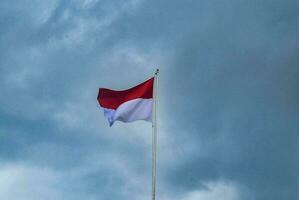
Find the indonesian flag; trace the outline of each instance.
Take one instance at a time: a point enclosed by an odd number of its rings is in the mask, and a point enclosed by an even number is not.
[[[108,120],[110,126],[112,126],[115,121],[132,122],[138,120],[143,120],[151,122],[152,120],[153,96],[153,92],[154,78],[152,78],[132,88],[126,90],[118,91],[108,89],[104,88],[99,88],[99,91],[97,99],[100,105],[104,110],[104,115]]]

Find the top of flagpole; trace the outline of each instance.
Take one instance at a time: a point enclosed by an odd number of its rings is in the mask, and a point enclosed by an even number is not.
[[[156,69],[155,75],[158,75],[159,71],[159,69]]]

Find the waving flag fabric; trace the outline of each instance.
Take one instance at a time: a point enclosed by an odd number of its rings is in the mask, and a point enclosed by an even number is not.
[[[132,88],[126,90],[118,91],[108,89],[104,88],[100,88],[97,99],[100,105],[104,110],[104,115],[108,120],[110,126],[112,126],[115,121],[132,122],[138,120],[143,120],[151,122],[152,120],[153,95],[154,77]]]

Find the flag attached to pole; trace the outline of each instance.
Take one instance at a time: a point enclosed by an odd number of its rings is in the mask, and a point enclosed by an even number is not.
[[[126,90],[118,91],[108,89],[104,88],[99,88],[99,91],[97,99],[100,105],[104,110],[104,115],[107,119],[111,127],[115,121],[132,122],[138,120],[143,120],[151,122],[152,120],[153,98],[153,94],[154,78],[152,78],[132,88]]]

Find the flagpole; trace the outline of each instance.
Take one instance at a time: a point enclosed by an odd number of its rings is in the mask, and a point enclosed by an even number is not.
[[[158,94],[158,86],[159,76],[158,78],[159,73],[159,69],[157,69],[155,73],[154,80],[154,86],[153,91],[154,95],[153,112],[152,132],[152,200],[155,200],[156,198],[156,182],[157,156],[157,114],[158,100],[157,102]]]

